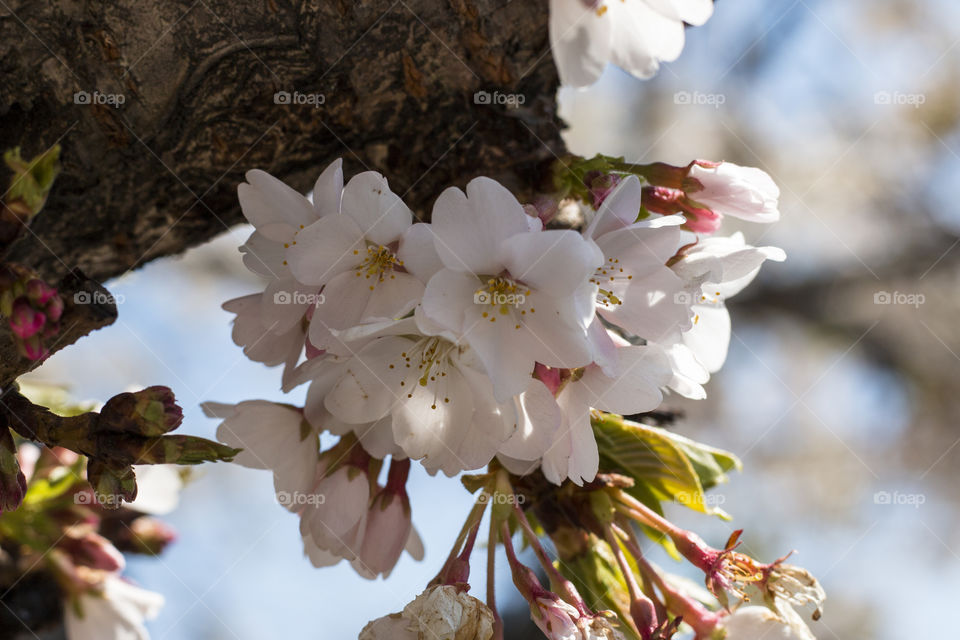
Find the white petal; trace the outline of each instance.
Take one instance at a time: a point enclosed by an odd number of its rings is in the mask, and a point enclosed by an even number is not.
[[[329,165],[316,180],[312,193],[313,205],[317,218],[339,213],[344,181],[342,166],[342,159],[338,158]]]
[[[711,373],[718,371],[722,366],[726,358],[731,334],[731,326],[729,313],[723,303],[714,305],[693,305],[695,317],[692,328],[683,334],[683,341],[693,352],[700,363]]]
[[[607,233],[630,225],[636,222],[642,205],[642,185],[636,176],[631,175],[623,179],[605,199],[597,211],[584,232],[585,237],[596,239]]]
[[[247,172],[246,177],[248,183],[241,183],[237,189],[241,208],[248,221],[258,229],[267,225],[278,223],[285,223],[295,228],[301,225],[308,225],[316,219],[313,208],[307,199],[301,194],[276,178],[263,171],[255,169]]]
[[[325,398],[325,407],[336,417],[347,422],[357,424],[374,422],[385,416],[399,398],[403,388],[400,384],[404,376],[401,370],[405,359],[400,355],[406,352],[412,342],[403,338],[385,337],[371,343],[350,360],[342,377]]]
[[[519,234],[505,240],[501,248],[502,262],[513,278],[549,295],[561,296],[573,293],[600,265],[599,256],[580,234],[570,230],[549,230],[544,232]]]
[[[341,205],[342,213],[355,221],[367,240],[375,244],[385,246],[398,241],[403,233],[412,223],[412,213],[399,197],[390,190],[386,178],[377,172],[368,171],[358,174],[349,181],[344,189]]]
[[[590,392],[590,405],[601,410],[627,415],[653,410],[659,405],[662,399],[661,387],[665,386],[672,376],[669,362],[661,351],[643,346],[622,347],[618,353],[620,370],[617,376],[613,378],[608,377],[597,367],[588,368],[579,382]]]
[[[426,223],[417,223],[409,227],[401,239],[397,254],[398,258],[402,261],[404,268],[425,283],[444,266],[437,252],[435,236],[432,226]]]
[[[343,215],[329,215],[310,225],[296,235],[295,242],[288,250],[288,261],[292,273],[301,283],[313,285],[322,285],[337,275],[359,264],[362,260],[367,248],[360,228],[350,217]]]
[[[600,76],[610,56],[612,22],[610,16],[606,14],[601,15],[578,0],[550,0],[550,10],[549,31],[551,47],[562,85],[576,87],[585,87],[594,83]]]
[[[504,240],[519,233],[528,233],[527,217],[518,201],[507,189],[495,181],[484,177],[479,177],[468,183],[466,194],[455,187],[448,188],[439,196],[433,208],[432,223],[436,238],[436,248],[441,259],[448,268],[460,271],[492,275],[500,272],[503,268],[498,259],[500,247]]]

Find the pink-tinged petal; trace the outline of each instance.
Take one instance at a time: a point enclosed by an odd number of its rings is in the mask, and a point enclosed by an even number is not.
[[[674,332],[688,329],[691,322],[690,303],[692,298],[684,290],[684,282],[668,268],[661,267],[643,277],[634,277],[624,291],[618,291],[620,304],[611,304],[599,309],[598,313],[611,323],[626,329],[629,333],[651,340],[657,341]]]
[[[643,223],[638,223],[604,234],[595,241],[605,257],[604,268],[629,266],[634,273],[663,266],[672,257],[680,247],[681,233],[679,226],[666,226],[655,228]],[[659,219],[680,222],[680,217],[657,218]]]
[[[416,374],[409,376],[407,381],[408,393],[393,410],[393,434],[396,442],[410,458],[421,460],[426,469],[432,471],[442,470],[449,475],[485,464],[491,458],[495,449],[490,451],[488,457],[482,452],[461,450],[460,444],[470,433],[475,405],[472,390],[458,368],[448,366],[445,370],[446,375],[424,385],[416,384],[417,378]],[[465,460],[464,456],[477,456],[486,457],[486,461]]]
[[[492,322],[481,316],[480,305],[475,305],[478,309],[468,310],[467,316],[470,321],[464,328],[464,339],[470,346],[488,374],[493,384],[494,396],[498,403],[503,403],[526,389],[530,382],[537,358],[533,355],[539,345],[532,345],[531,331],[516,328],[510,321]]]
[[[444,266],[437,252],[435,236],[432,226],[426,223],[415,223],[403,235],[396,255],[402,262],[404,268],[425,283]]]
[[[259,231],[255,231],[240,248],[244,265],[253,273],[269,278],[282,278],[290,272],[286,262],[286,250],[281,242],[269,239]]]
[[[562,85],[580,88],[592,85],[600,76],[610,57],[611,33],[613,26],[610,16],[590,7],[587,3],[568,0],[551,0],[550,5],[549,33],[551,47]]]
[[[316,219],[313,207],[303,195],[276,178],[261,170],[251,170],[246,173],[247,183],[241,183],[238,188],[239,201],[245,217],[257,229],[278,223],[285,223],[297,228],[301,225],[309,225]],[[283,241],[283,237],[272,238]]]
[[[367,520],[364,538],[359,557],[355,564],[369,580],[380,574],[387,576],[393,569],[402,553],[412,529],[408,503],[399,496],[382,493],[373,500]]]
[[[398,241],[403,233],[411,225],[413,218],[412,213],[399,197],[390,190],[386,178],[376,172],[359,173],[349,181],[344,189],[341,205],[343,214],[353,219],[369,242],[385,246]]]
[[[382,459],[389,455],[395,460],[408,457],[394,440],[392,424],[393,420],[392,415],[388,415],[383,418],[368,425],[354,425],[353,431],[359,440],[365,451],[375,458]]]
[[[385,416],[399,399],[405,385],[399,385],[403,379],[404,359],[402,355],[411,346],[411,341],[403,338],[387,337],[377,340],[366,346],[345,366],[343,375],[325,398],[325,407],[336,417],[347,422],[357,424],[373,422]]]
[[[610,335],[599,317],[595,317],[588,329],[588,337],[592,346],[592,354],[593,361],[597,366],[601,368],[606,375],[611,376],[615,375],[619,365],[619,361],[618,350]]]
[[[509,457],[520,460],[536,460],[545,454],[557,438],[563,418],[556,400],[544,384],[538,380],[533,380],[522,395],[517,400],[521,410],[521,419],[517,429],[510,438],[500,446],[499,452]]]
[[[292,351],[298,354],[302,351],[304,340],[304,332],[298,325],[286,332],[276,333],[263,325],[261,315],[262,294],[258,293],[231,300],[223,304],[223,309],[236,314],[233,325],[232,338],[236,345],[242,346],[245,354],[252,360],[273,366],[284,363],[290,356]]]
[[[346,329],[360,324],[363,315],[375,291],[370,288],[369,282],[351,270],[333,277],[323,289],[323,302],[317,305],[311,319],[311,325],[318,323],[332,331]],[[311,331],[311,341],[317,348],[324,349],[328,345],[314,339],[314,335]]]
[[[302,537],[304,548],[304,554],[310,561],[312,566],[316,568],[321,568],[333,566],[339,563],[343,558],[319,547],[313,540],[311,535],[307,535]]]
[[[640,211],[642,203],[642,185],[636,176],[631,175],[621,181],[603,202],[584,232],[585,237],[596,239],[610,232],[630,225],[635,223]]]
[[[271,281],[264,292],[261,301],[261,322],[267,330],[273,333],[283,333],[299,325],[307,309],[319,300],[315,287],[309,287],[299,284],[294,278],[290,277],[282,280]]]
[[[569,453],[564,470],[564,475],[558,480],[550,480],[558,484],[568,478],[578,485],[591,481],[595,478],[599,467],[599,453],[591,423],[587,398],[589,394],[584,385],[574,382],[566,388],[558,399],[558,403],[563,411],[564,421],[562,428],[565,432],[569,442]]]
[[[580,305],[576,304],[569,298],[556,298],[533,291],[527,298],[525,304],[521,306],[523,330],[514,332],[522,335],[526,351],[536,361],[551,367],[572,368],[584,366],[592,362],[593,348],[587,332],[588,324],[584,323],[578,312]],[[504,323],[500,323],[503,333],[510,333]]]
[[[395,272],[384,275],[384,281],[376,284],[369,301],[361,318],[362,322],[371,322],[397,319],[412,311],[417,304],[422,299],[425,288],[424,284],[414,276],[404,272]]]
[[[653,410],[659,405],[662,399],[661,387],[666,386],[672,376],[669,361],[661,351],[643,346],[631,346],[620,349],[618,375],[612,378],[608,377],[598,368],[592,367],[587,369],[579,382],[590,392],[590,404],[595,408],[605,411],[627,415]]]
[[[341,198],[344,186],[344,179],[342,167],[342,159],[338,158],[329,165],[321,174],[316,181],[312,193],[313,206],[317,218],[340,213]]]
[[[683,334],[683,341],[693,352],[697,359],[710,373],[714,373],[721,368],[726,358],[731,334],[731,326],[729,313],[723,303],[711,305],[693,305],[694,319],[692,328]]]
[[[693,200],[723,215],[729,215],[753,222],[770,223],[777,221],[780,217],[778,206],[780,191],[771,177],[760,169],[752,167],[742,167],[726,161],[714,166],[704,166],[694,162],[689,175],[701,183],[703,189],[689,194]]]
[[[297,234],[288,251],[287,258],[292,274],[302,283],[319,286],[327,282],[335,276],[361,263],[366,255],[367,247],[360,228],[350,217],[343,215],[329,215],[308,226]]]
[[[645,2],[607,2],[609,18],[615,23],[611,35],[611,61],[622,69],[639,78],[648,78],[657,73],[661,61],[672,61],[679,57],[685,42],[684,26],[681,21],[669,18],[654,10]]]
[[[581,235],[571,230],[549,230],[544,232],[519,234],[504,240],[501,249],[502,263],[513,278],[537,290],[552,296],[563,296],[574,292],[600,266],[602,258],[593,246],[584,240]]]
[[[236,457],[234,461],[242,466],[259,469],[277,469],[287,464],[289,455],[294,453],[301,444],[303,416],[300,412],[278,404],[261,400],[242,402],[235,406],[233,414],[225,418],[217,430],[217,439],[227,445],[244,449]],[[222,413],[222,405],[214,405],[209,409],[205,406],[205,412],[209,415],[217,415]]]
[[[443,269],[433,276],[426,286],[421,304],[422,315],[429,321],[438,325],[444,329],[459,335],[464,331],[466,314],[468,310],[479,313],[473,297],[480,286],[480,281],[474,276],[449,269]]]
[[[506,239],[519,233],[528,233],[527,216],[519,202],[507,189],[495,181],[484,177],[473,179],[467,186],[466,194],[455,187],[450,187],[439,196],[433,208],[432,224],[436,239],[436,248],[441,260],[448,268],[460,271],[491,275],[498,274],[502,269],[499,259],[500,247]]]

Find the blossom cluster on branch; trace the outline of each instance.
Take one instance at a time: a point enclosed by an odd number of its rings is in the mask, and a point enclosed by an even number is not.
[[[340,159],[322,171],[309,198],[262,171],[252,170],[238,190],[241,206],[254,231],[241,250],[246,267],[267,279],[264,290],[223,304],[234,315],[233,338],[254,361],[283,366],[282,389],[309,384],[303,408],[258,399],[233,405],[205,403],[206,414],[223,420],[216,434],[223,443],[242,449],[235,462],[272,471],[279,503],[298,514],[305,553],[318,568],[346,560],[364,577],[388,576],[405,550],[418,559],[423,553],[405,486],[412,461],[450,476],[488,467],[474,482],[482,497],[435,582],[408,610],[371,623],[360,638],[501,637],[499,617],[488,593],[492,626],[470,613],[476,602],[466,595],[469,561],[481,515],[492,500],[491,550],[503,543],[521,595],[530,601],[533,618],[549,638],[669,638],[684,623],[701,638],[752,637],[731,630],[771,623],[801,638],[810,633],[791,607],[793,595],[763,597],[767,618],[748,607],[728,613],[758,585],[765,595],[796,571],[779,561],[765,566],[729,547],[714,550],[660,516],[660,501],[692,499],[688,506],[708,513],[701,494],[738,464],[732,456],[617,417],[655,411],[668,393],[703,399],[708,378],[723,365],[730,338],[730,318],[724,302],[750,284],[766,260],[783,261],[782,249],[748,245],[742,234],[718,235],[725,216],[764,224],[778,220],[778,190],[766,172],[725,162],[694,161],[685,166],[631,164],[617,157],[568,158],[556,162],[554,190],[526,205],[493,179],[481,177],[438,194],[428,223],[418,221],[381,174],[370,171],[345,179]],[[543,527],[559,550],[572,539],[583,543],[570,557],[607,551],[620,582],[599,592],[620,588],[630,606],[584,601],[557,568],[550,592],[511,554],[510,531],[536,523],[553,509],[576,514],[574,526]],[[718,612],[670,587],[662,574],[644,561],[636,529],[658,531],[670,548],[703,570]],[[425,624],[424,602],[462,612],[470,633]],[[646,476],[651,468],[683,478],[687,484],[661,486]],[[717,473],[692,472],[694,455],[712,457]],[[584,222],[573,229],[557,222],[574,208]],[[322,433],[341,438],[329,449],[319,446]],[[818,585],[810,602],[822,601]],[[517,508],[504,514],[500,502]],[[539,544],[531,527],[528,543]]]

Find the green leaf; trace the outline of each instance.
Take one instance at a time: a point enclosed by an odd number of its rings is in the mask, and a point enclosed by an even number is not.
[[[705,497],[704,488],[713,486],[726,479],[725,471],[739,466],[739,462],[731,454],[705,446],[662,429],[626,421],[622,417],[611,414],[602,414],[592,420],[600,454],[600,467],[602,471],[621,473],[633,479],[636,485],[626,491],[659,512],[661,502],[676,502],[699,512],[726,517],[722,510],[710,507]]]
[[[727,472],[733,470],[738,471],[742,470],[742,462],[732,453],[697,442],[675,433],[663,431],[666,436],[672,439],[677,446],[686,454],[699,478],[704,489],[709,489],[728,480]]]
[[[21,202],[27,209],[30,215],[34,215],[40,211],[59,171],[59,158],[61,149],[59,145],[55,145],[29,161],[24,160],[21,156],[19,147],[8,150],[4,154],[4,160],[7,165],[14,173],[6,198],[7,203]]]
[[[24,504],[30,506],[56,499],[72,489],[75,485],[85,481],[70,467],[61,467],[49,478],[38,479],[31,482],[24,498]]]

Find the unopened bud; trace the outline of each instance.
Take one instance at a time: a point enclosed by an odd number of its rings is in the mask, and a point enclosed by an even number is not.
[[[137,392],[127,392],[116,395],[108,401],[100,412],[99,429],[104,430],[125,432],[148,436],[159,436],[175,429],[181,424],[183,417],[182,409],[176,403],[174,393],[168,387],[154,386]]]
[[[125,561],[122,554],[111,542],[99,534],[90,532],[75,537],[69,531],[57,545],[70,555],[74,563],[92,568],[109,572],[121,571],[125,566]]]
[[[12,311],[9,320],[9,324],[14,334],[23,341],[39,333],[44,326],[46,319],[46,315],[35,309],[26,298],[21,297],[14,301],[12,307]]]
[[[93,488],[98,504],[107,509],[115,509],[120,507],[123,501],[131,502],[136,498],[137,490],[135,475],[132,467],[109,467],[100,461],[91,459],[88,463],[87,472],[88,480]]]

